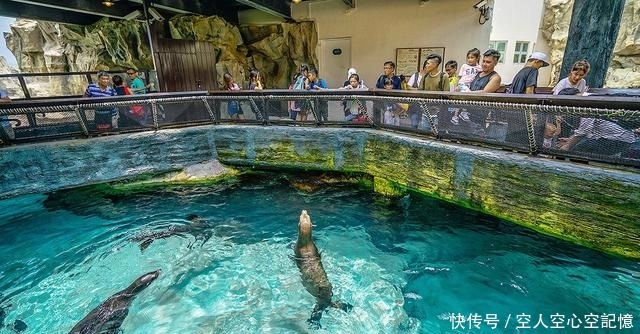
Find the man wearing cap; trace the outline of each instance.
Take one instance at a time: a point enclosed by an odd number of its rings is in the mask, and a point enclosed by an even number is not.
[[[533,94],[537,85],[538,75],[539,68],[549,66],[546,54],[541,52],[533,52],[529,57],[526,64],[515,76],[510,87],[507,91],[508,93],[517,94]]]

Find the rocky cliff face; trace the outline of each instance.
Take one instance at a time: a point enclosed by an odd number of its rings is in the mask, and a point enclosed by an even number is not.
[[[131,67],[150,70],[153,66],[145,27],[142,23],[135,21],[110,21],[105,19],[89,26],[79,26],[31,20],[18,20],[11,25],[11,33],[5,33],[6,44],[16,57],[20,71],[28,73],[75,72],[80,71],[113,70],[122,70]],[[220,84],[224,73],[232,73],[238,83],[246,87],[249,70],[255,68],[261,70],[267,88],[287,88],[296,67],[301,63],[317,65],[315,50],[317,42],[317,35],[314,22],[286,23],[276,25],[237,27],[216,16],[210,17],[183,15],[171,18],[168,24],[170,38],[209,41],[213,43],[218,51],[216,67]],[[59,87],[51,94],[58,95],[70,94],[69,90],[61,88],[73,83],[60,84],[49,82],[48,86]]]
[[[314,66],[318,64],[315,50],[317,43],[317,34],[314,22],[284,23],[275,25],[235,27],[217,16],[208,17],[185,15],[172,18],[169,23],[171,38],[205,41],[210,41],[220,49],[217,58],[216,71],[221,85],[223,73],[230,73],[242,87],[247,87],[248,71],[252,69],[257,69],[261,72],[266,88],[287,88],[298,65],[304,63]]]
[[[640,0],[626,0],[619,31],[606,79],[605,86],[612,88],[640,88]],[[551,82],[555,83],[560,79],[559,74],[569,31],[574,0],[545,0],[545,11],[541,27],[542,35],[548,43],[550,48],[550,60],[552,72]],[[599,64],[590,64],[594,66],[602,66]]]
[[[573,4],[574,0],[545,0],[545,6],[543,18],[541,25],[541,34],[548,44],[550,49],[549,60],[552,73],[551,78],[551,82],[555,84],[560,80],[559,76],[568,36],[569,27],[571,19]]]
[[[129,21],[111,22],[107,20],[102,20],[91,26],[80,26],[30,20],[18,20],[11,25],[11,33],[5,34],[7,46],[16,57],[18,65],[22,72],[64,72],[91,71],[101,69],[117,70],[131,66],[142,68],[149,68],[152,64],[144,26],[136,21]]]
[[[625,7],[622,15],[620,28],[609,67],[606,84],[609,87],[629,87],[640,88],[640,0],[626,0]]]

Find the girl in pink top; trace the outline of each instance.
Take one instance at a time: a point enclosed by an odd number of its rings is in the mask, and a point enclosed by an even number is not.
[[[478,48],[473,48],[467,52],[467,62],[460,67],[459,76],[460,77],[458,87],[458,91],[469,91],[468,87],[475,77],[477,73],[481,72],[482,69],[479,63],[480,56],[480,52]]]

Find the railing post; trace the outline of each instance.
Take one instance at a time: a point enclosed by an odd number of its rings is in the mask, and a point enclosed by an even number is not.
[[[426,116],[428,122],[431,130],[436,137],[436,138],[440,139],[439,132],[437,125],[433,120],[430,113],[429,112],[429,108],[426,103],[427,102],[421,101],[420,100],[419,104],[421,111],[421,118]]]
[[[212,109],[207,100],[207,99],[206,95],[205,97],[202,97],[202,102],[203,102],[208,113],[211,119],[214,124],[216,123],[216,117],[215,117],[213,109]]]
[[[156,130],[159,128],[158,115],[157,101],[151,101],[152,116],[153,120],[153,125]]]
[[[88,122],[85,111],[78,106],[77,105],[74,109],[75,114],[78,119],[80,127],[84,135],[88,137],[89,135]]]
[[[29,90],[24,79],[23,75],[19,74],[18,75],[18,79],[21,87],[23,91],[24,95],[26,99],[30,99],[31,97]]]
[[[529,146],[530,153],[534,155],[538,153],[538,147],[535,136],[534,115],[532,109],[528,109],[523,112],[525,119],[527,130]]]

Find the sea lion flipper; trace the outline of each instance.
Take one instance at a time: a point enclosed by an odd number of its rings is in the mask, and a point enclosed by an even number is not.
[[[323,329],[319,321],[315,320],[314,320],[310,318],[310,319],[307,320],[308,325],[309,323],[309,328],[315,330]]]
[[[152,238],[147,238],[142,241],[139,246],[141,252],[142,252],[147,248],[148,248],[150,244],[154,241]]]
[[[320,323],[322,316],[323,309],[320,309],[317,304],[311,314],[311,316],[307,321],[308,324],[311,329],[321,329],[322,327]]]
[[[344,312],[348,312],[352,310],[353,309],[353,305],[339,301],[335,301],[337,302],[332,302],[330,306],[335,308],[343,310]]]

